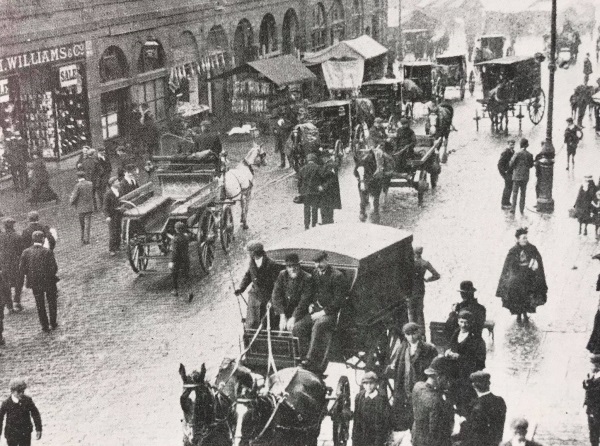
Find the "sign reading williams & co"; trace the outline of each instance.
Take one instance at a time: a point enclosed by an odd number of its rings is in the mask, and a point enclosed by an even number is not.
[[[60,61],[64,61],[82,57],[85,57],[85,42],[80,42],[66,45],[58,46],[51,48],[28,52],[11,56],[0,58],[0,73],[8,72],[42,64]]]

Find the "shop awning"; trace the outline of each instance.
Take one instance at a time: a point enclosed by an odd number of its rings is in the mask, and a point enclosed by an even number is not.
[[[387,48],[369,36],[364,35],[354,39],[341,41],[336,44],[314,53],[306,53],[304,59],[304,63],[308,65],[313,65],[320,64],[331,59],[355,59],[368,60],[382,55],[387,52]]]
[[[209,79],[209,81],[230,77],[237,74],[252,72],[260,74],[278,86],[282,87],[287,85],[300,83],[307,81],[316,80],[316,76],[294,56],[288,55],[284,55],[278,57],[253,61],[242,65]]]

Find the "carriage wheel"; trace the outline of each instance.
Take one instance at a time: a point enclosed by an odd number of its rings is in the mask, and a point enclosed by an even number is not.
[[[134,239],[129,241],[127,245],[127,249],[128,259],[131,267],[134,272],[138,273],[147,269],[148,263],[148,257],[150,249],[149,246],[141,242],[138,242]]]
[[[232,241],[234,237],[234,223],[232,211],[230,206],[225,206],[222,213],[219,231],[220,231],[220,239],[222,248],[224,252],[228,252]]]
[[[349,381],[347,377],[344,375],[339,378],[336,390],[336,398],[330,414],[333,426],[333,440],[334,446],[346,446],[349,438],[349,423],[351,415],[351,398]]]
[[[527,105],[529,115],[531,122],[535,125],[539,124],[544,116],[546,104],[546,97],[544,91],[540,88],[535,98],[531,99]]]
[[[200,225],[197,239],[198,243],[198,252],[200,264],[203,270],[207,273],[209,272],[213,265],[215,254],[215,245],[217,237],[217,231],[216,222],[214,216],[210,210],[206,209],[200,218]]]

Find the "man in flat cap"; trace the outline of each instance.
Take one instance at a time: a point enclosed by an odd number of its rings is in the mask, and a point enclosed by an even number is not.
[[[122,213],[119,199],[121,194],[119,181],[117,177],[111,177],[109,180],[109,188],[106,192],[104,197],[103,212],[104,212],[109,229],[109,253],[112,257],[116,255],[116,251],[120,248],[121,236],[121,229]]]
[[[248,294],[248,303],[245,326],[246,329],[255,329],[259,327],[262,319],[266,314],[267,305],[271,299],[275,282],[279,274],[279,267],[266,255],[263,243],[256,241],[252,241],[247,244],[247,249],[250,259],[248,268],[238,288],[234,292],[238,296],[244,292],[248,286],[252,284],[252,288]],[[276,329],[279,325],[279,318],[271,317],[271,328]],[[270,315],[274,317],[274,310]]]
[[[308,313],[308,307],[312,300],[312,280],[310,274],[305,271],[301,268],[299,257],[296,253],[289,253],[285,259],[285,269],[279,273],[273,289],[272,296],[273,309],[279,316],[279,330],[293,331],[296,323],[304,318]]]
[[[50,250],[54,250],[56,243],[56,239],[53,234],[49,226],[39,222],[40,217],[38,211],[30,211],[28,214],[28,224],[26,228],[22,231],[22,239],[24,248],[30,247],[33,243],[32,239],[32,235],[35,231],[39,231],[43,232],[47,241]]]
[[[309,153],[306,157],[306,164],[298,171],[298,188],[299,194],[303,197],[304,211],[304,226],[306,230],[317,225],[318,221],[318,208],[320,197],[324,189],[322,184],[323,182],[321,169],[317,162],[317,154]]]
[[[352,442],[353,446],[384,446],[391,431],[391,423],[390,408],[388,400],[385,394],[378,392],[378,378],[375,372],[369,371],[363,377],[361,383],[363,388],[355,398],[354,413],[354,418],[352,436]]]
[[[21,236],[15,230],[15,219],[7,217],[3,220],[4,232],[0,234],[0,269],[1,269],[8,288],[8,298],[5,303],[10,312],[13,310],[12,288],[14,288],[14,308],[18,311],[22,311],[21,299],[21,295],[23,284],[19,272],[19,265],[20,257],[25,247]]]
[[[314,258],[315,270],[312,275],[313,287],[312,301],[309,307],[309,313],[301,321],[297,322],[295,331],[301,341],[301,352],[306,354],[306,358],[303,362],[303,367],[317,373],[323,372],[327,362],[325,356],[335,325],[339,311],[348,292],[348,288],[343,273],[329,265],[328,254],[320,251]],[[310,342],[307,353],[302,347],[309,338]]]
[[[512,189],[512,169],[510,166],[510,162],[515,152],[514,148],[516,143],[514,139],[507,140],[507,146],[501,155],[497,165],[498,170],[504,181],[504,187],[501,202],[502,209],[510,209],[511,205],[511,201],[510,201]]]
[[[526,439],[529,423],[525,418],[516,418],[512,420],[511,425],[512,439],[502,444],[502,446],[512,446],[516,445],[523,446],[541,446],[538,442],[532,441]]]
[[[477,394],[477,398],[471,406],[461,424],[460,433],[457,437],[460,441],[460,446],[498,446],[502,440],[507,409],[504,399],[491,393],[490,388],[490,374],[484,371],[478,371],[470,374],[470,380],[473,387]]]
[[[583,382],[583,387],[585,391],[585,397],[584,404],[587,413],[589,434],[590,442],[591,446],[598,446],[600,442],[600,354],[592,354],[591,359],[592,369]]]
[[[401,431],[409,429],[412,425],[413,420],[412,413],[412,393],[414,386],[417,382],[423,382],[427,380],[426,370],[438,355],[436,347],[424,341],[421,326],[413,322],[409,322],[402,327],[404,339],[389,373],[394,380],[394,401],[393,406],[394,430]]]
[[[90,234],[92,214],[96,208],[93,183],[89,180],[86,179],[86,175],[84,171],[78,171],[77,175],[78,179],[70,196],[70,204],[75,207],[78,214],[80,226],[81,242],[85,246],[90,243]]]
[[[2,426],[5,418],[6,422],[4,433],[8,446],[30,446],[31,442],[31,434],[35,425],[36,439],[40,441],[42,434],[42,421],[39,411],[31,398],[24,393],[27,387],[26,383],[23,379],[15,378],[10,380],[9,387],[11,394],[0,406],[0,435],[2,432]]]
[[[443,357],[436,357],[428,368],[424,372],[428,379],[424,382],[416,382],[412,394],[414,421],[411,431],[412,439],[412,446],[447,446],[451,444],[451,438],[454,422],[454,411],[445,393],[451,386],[452,365],[448,359]]]
[[[54,255],[52,251],[43,247],[44,233],[40,231],[35,231],[32,237],[34,245],[24,250],[21,256],[19,268],[21,275],[27,277],[26,286],[32,290],[35,299],[40,323],[44,332],[49,332],[50,328],[57,329],[57,275],[58,267]],[[48,306],[49,318],[46,309],[46,302]]]

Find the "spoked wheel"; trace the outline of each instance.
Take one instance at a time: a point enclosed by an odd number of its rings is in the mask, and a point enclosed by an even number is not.
[[[138,273],[147,269],[148,263],[148,257],[150,249],[148,245],[146,245],[142,242],[136,241],[135,239],[131,239],[127,245],[127,249],[128,259],[131,267],[134,272]]]
[[[530,100],[527,106],[528,111],[531,122],[535,125],[539,124],[544,116],[546,105],[546,98],[545,94],[543,90],[539,89],[537,92],[537,96]]]
[[[333,427],[333,438],[334,446],[346,446],[349,438],[349,423],[352,415],[351,408],[351,398],[349,381],[347,377],[344,375],[339,378],[336,390],[336,397],[335,402],[330,411]]]
[[[207,273],[209,272],[213,265],[215,254],[215,244],[218,236],[217,231],[216,222],[214,216],[210,210],[206,209],[200,218],[200,222],[197,240],[198,242],[198,252],[200,264],[203,270]]]
[[[234,222],[231,207],[228,205],[223,208],[223,212],[221,217],[220,228],[219,227],[221,245],[224,252],[229,252],[229,249],[234,237]]]

